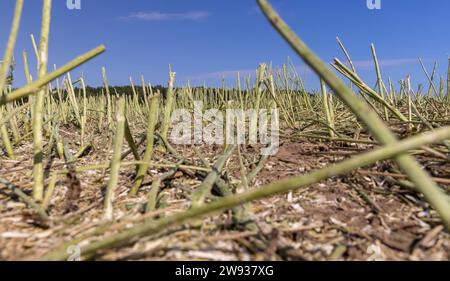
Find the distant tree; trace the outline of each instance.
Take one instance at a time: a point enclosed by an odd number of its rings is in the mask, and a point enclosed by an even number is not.
[[[133,95],[133,91],[131,86],[125,85],[127,86],[110,86],[110,92],[115,95],[116,91],[119,95]],[[86,91],[88,96],[93,96],[101,94],[103,88],[102,86],[98,87],[86,86]],[[166,89],[165,87],[158,85],[154,85],[156,86],[152,86],[153,93],[159,90],[159,91],[163,93],[167,90]],[[135,87],[138,96],[142,98],[142,88],[137,86],[136,89]],[[78,91],[79,89],[78,87],[74,88]]]

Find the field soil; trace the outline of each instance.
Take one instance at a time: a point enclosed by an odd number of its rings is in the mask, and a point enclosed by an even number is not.
[[[189,223],[169,228],[158,234],[135,240],[123,246],[101,251],[89,258],[99,260],[450,260],[450,235],[439,222],[439,218],[422,197],[410,189],[400,186],[398,182],[405,179],[402,174],[393,172],[396,163],[389,160],[285,194],[251,202],[253,229],[234,224],[231,210],[205,218],[201,227],[194,227]],[[200,184],[202,179],[182,170],[162,184],[156,211],[143,213],[153,179],[169,170],[166,168],[151,168],[137,197],[130,199],[127,195],[132,185],[136,167],[130,165],[121,169],[114,205],[115,221],[107,223],[103,220],[103,199],[109,173],[106,168],[59,175],[49,209],[51,223],[41,221],[29,207],[3,187],[0,190],[0,260],[27,260],[38,259],[63,243],[75,238],[91,237],[81,242],[81,246],[150,219],[159,218],[189,209],[191,192]],[[354,144],[282,137],[278,153],[268,159],[260,173],[248,186],[253,189],[278,179],[308,173],[372,149],[374,145]],[[0,156],[0,175],[30,195],[32,190],[32,142],[23,142],[14,148],[19,159],[12,161]],[[449,189],[450,161],[423,152],[414,155],[431,175],[439,179],[441,187]],[[103,163],[112,156],[105,137],[99,135],[92,140],[92,148],[72,164],[77,168]],[[222,178],[232,184],[240,181],[239,159],[236,153],[227,161]],[[259,147],[242,146],[247,173],[259,160]],[[223,151],[223,147],[196,146],[211,165]],[[49,162],[45,163],[48,171],[63,170],[68,167],[46,146]],[[61,127],[60,132],[75,154],[79,144],[75,141],[78,137],[70,127]],[[200,166],[201,162],[190,146],[175,146],[178,152]],[[156,150],[153,160],[178,162],[171,154]],[[123,161],[133,161],[133,156],[129,155]],[[218,195],[214,193],[207,200],[214,200]],[[47,173],[46,184],[51,180]]]

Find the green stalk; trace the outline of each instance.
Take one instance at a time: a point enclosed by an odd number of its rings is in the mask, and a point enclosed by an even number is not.
[[[139,152],[138,154],[138,149],[135,142],[130,128],[129,125],[128,119],[126,117],[125,124],[125,138],[131,150],[136,161],[139,161],[140,159]]]
[[[174,176],[179,169],[179,165],[181,165],[184,161],[185,160],[180,160],[176,166],[169,171],[153,180],[150,192],[149,191],[146,208],[146,213],[152,212],[156,209],[157,205],[158,194],[160,189],[161,182],[162,182]]]
[[[70,104],[73,108],[73,111],[77,120],[79,125],[81,126],[82,124],[82,117],[79,108],[74,89],[73,84],[70,73],[67,73],[67,80],[66,80],[68,96],[69,96]]]
[[[33,184],[33,197],[37,202],[42,201],[44,192],[43,149],[43,122],[44,118],[43,113],[45,95],[47,91],[46,86],[38,91],[34,105],[33,128]],[[50,28],[51,8],[52,0],[43,0],[42,20],[41,27],[39,72],[37,77],[41,79],[45,77],[47,73],[48,53],[48,45]]]
[[[422,69],[424,72],[430,84],[430,86],[433,90],[437,97],[438,95],[438,93],[436,89],[432,79],[429,75],[427,70],[421,58],[419,58],[419,61],[421,65]],[[429,93],[429,98],[431,94],[432,93]]]
[[[356,69],[352,61],[350,56],[345,47],[341,41],[339,37],[336,37],[338,43],[345,55],[354,73],[356,73]]]
[[[25,76],[27,83],[28,84],[32,83],[31,75],[30,75],[28,62],[27,55],[26,51],[24,50],[22,54],[23,59],[24,71]]]
[[[38,70],[39,72],[40,57],[39,52],[35,38],[33,34],[30,34],[30,36],[34,52],[36,57]]]
[[[81,120],[81,133],[80,146],[81,148],[85,147],[85,133],[87,118],[87,103],[86,90],[86,86],[83,78],[80,78],[82,90],[83,92],[83,110]]]
[[[240,74],[238,71],[237,76],[237,87],[238,95],[240,103],[240,106],[242,110],[245,110],[244,100],[242,91],[241,86],[241,81]]]
[[[266,72],[266,66],[265,64],[261,64],[258,69],[257,73],[256,90],[256,98],[255,105],[254,109],[258,112],[259,112],[263,89],[262,89],[264,82],[264,76]],[[252,136],[256,135],[256,130],[257,128],[253,126],[249,128],[249,135]],[[254,115],[251,124],[257,124],[259,115]]]
[[[16,3],[14,15],[11,29],[4,56],[2,64],[0,64],[0,96],[2,95],[3,89],[5,85],[7,75],[13,55],[20,23],[23,7],[23,0],[17,0]]]
[[[223,168],[225,165],[226,161],[230,158],[234,151],[237,145],[232,145],[220,156],[214,165],[212,170],[207,176],[202,183],[196,189],[192,194],[192,208],[196,208],[204,204],[206,197],[210,194],[212,187],[217,180],[219,178]]]
[[[154,140],[155,128],[158,118],[159,94],[151,98],[149,113],[148,118],[147,131],[147,135],[146,139],[147,139],[146,149],[142,160],[144,163],[139,166],[133,188],[130,191],[129,196],[136,196],[147,172],[148,167],[148,163],[151,159],[153,154],[154,146]]]
[[[169,80],[166,99],[164,111],[163,120],[161,131],[161,136],[165,139],[167,139],[167,135],[169,130],[170,124],[170,120],[173,106],[174,102],[174,84],[176,73],[171,71],[169,73]]]
[[[146,86],[145,79],[143,75],[141,75],[141,79],[143,95],[144,102],[147,108],[149,108],[147,92]]]
[[[3,144],[4,147],[8,156],[11,160],[15,160],[16,158],[14,152],[13,147],[11,143],[7,129],[7,127],[3,124],[1,125],[0,126],[0,132]],[[0,119],[4,118],[3,117],[3,110],[1,110],[0,113]]]
[[[242,205],[241,208],[234,208],[233,210],[235,217],[235,222],[245,224],[250,221],[252,216],[254,215],[252,211],[252,206],[250,202]],[[240,174],[241,178],[241,182],[237,189],[237,193],[245,192],[249,190],[248,182],[248,178],[246,173],[246,169],[243,162],[243,158],[240,150],[240,146],[238,144],[237,149],[239,160]],[[250,230],[256,230],[257,228],[256,224],[252,223],[246,225],[246,228]]]
[[[330,138],[333,138],[334,136],[334,124],[332,118],[332,117],[329,106],[328,96],[325,83],[323,80],[324,79],[320,79],[321,84],[321,88],[323,100],[324,110],[326,115],[327,123],[329,128],[329,132]]]
[[[82,64],[97,56],[105,51],[105,47],[101,44],[100,46],[76,58],[67,64],[57,70],[52,72],[41,78],[23,87],[12,92],[6,96],[0,96],[0,106],[5,104],[28,96],[32,94],[35,94],[37,90],[46,85],[57,78],[70,71]]]
[[[18,125],[17,119],[15,115],[13,115],[9,122],[10,124],[10,125],[15,143],[19,143],[21,138],[20,137]],[[9,104],[8,106],[7,104],[7,111],[8,113],[12,111],[14,111],[15,107],[14,108],[13,104]]]
[[[139,100],[135,87],[134,83],[131,76],[129,78],[130,84],[132,88],[133,96],[135,102],[135,106],[139,106]]]
[[[389,110],[401,121],[407,121],[407,118],[397,109],[388,103],[382,98],[371,88],[364,83],[358,75],[349,69],[339,60],[335,58],[335,64],[333,64],[333,67],[349,79],[358,87],[365,93]]]
[[[106,93],[107,99],[107,111],[108,125],[111,130],[112,128],[112,103],[110,91],[108,82],[107,78],[106,69],[105,67],[102,67],[102,76]]]
[[[384,100],[385,100],[385,96],[383,92],[383,83],[380,69],[376,52],[374,44],[371,44],[371,47],[373,58],[375,65],[377,77],[378,91],[380,97]],[[389,121],[389,117],[387,108],[384,105],[385,120]]]
[[[118,102],[116,115],[117,123],[116,131],[114,141],[113,156],[111,162],[110,176],[105,197],[104,205],[105,213],[105,220],[113,220],[113,208],[114,192],[117,186],[118,182],[121,158],[121,152],[123,143],[125,128],[125,100],[122,96]]]
[[[437,62],[435,62],[433,66],[433,70],[430,78],[430,83],[429,88],[427,94],[428,98],[431,98],[432,93],[434,85],[434,79],[436,74],[437,66]]]
[[[24,49],[22,54],[23,60],[24,72],[27,83],[28,84],[32,83],[32,78],[29,72],[29,67],[28,63],[27,54],[25,50]],[[30,96],[28,100],[28,104],[30,105],[30,110],[29,108],[30,113],[29,117],[27,118],[27,122],[31,117],[31,120],[33,115],[34,101],[34,97],[32,96]],[[1,99],[0,102],[1,104]]]
[[[412,96],[411,81],[410,76],[407,77],[408,95],[408,121],[411,122],[412,120]],[[408,124],[409,130],[411,130],[413,125],[410,123]]]

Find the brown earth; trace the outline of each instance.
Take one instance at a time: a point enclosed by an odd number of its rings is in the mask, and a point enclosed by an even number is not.
[[[252,203],[253,219],[258,227],[256,231],[237,228],[233,223],[231,211],[205,219],[201,229],[191,227],[187,224],[168,229],[162,233],[140,239],[127,246],[103,251],[93,258],[99,260],[349,260],[450,260],[450,235],[440,223],[436,214],[419,194],[398,185],[399,175],[393,171],[395,164],[389,160],[352,173],[332,178],[285,195],[276,196]],[[53,220],[50,224],[41,222],[29,208],[2,186],[0,190],[0,260],[19,260],[40,259],[44,254],[71,239],[97,233],[90,241],[101,239],[105,235],[127,228],[151,216],[162,217],[187,209],[191,192],[202,180],[179,171],[173,179],[165,182],[161,193],[157,211],[145,216],[141,212],[151,185],[151,176],[147,177],[138,197],[130,199],[126,195],[133,183],[134,167],[129,166],[122,169],[114,203],[116,222],[103,224],[103,194],[109,175],[108,171],[94,170],[59,177],[49,211]],[[249,187],[254,188],[278,179],[306,173],[326,166],[371,149],[371,145],[363,145],[323,142],[305,139],[293,141],[284,139],[277,155],[269,158],[261,172]],[[16,147],[18,160],[12,161],[0,156],[0,176],[12,182],[27,194],[31,194],[32,182],[31,174],[32,156],[31,143],[24,143]],[[441,187],[449,189],[450,167],[449,161],[423,153],[415,156],[433,176],[442,180]],[[109,158],[112,152],[101,149],[105,140],[97,136],[93,149],[74,163],[77,168],[103,162]],[[238,182],[240,177],[238,157],[236,153],[227,163],[224,179],[232,183]],[[258,149],[250,146],[243,148],[246,167],[249,171],[259,159]],[[198,147],[209,162],[213,164],[222,148]],[[178,151],[200,166],[200,162],[190,147],[177,147]],[[56,157],[47,165],[52,171],[65,169],[64,163]],[[173,157],[158,151],[153,159],[160,161],[164,159],[176,162]],[[163,173],[168,169],[150,168],[150,173],[153,177]],[[81,193],[72,190],[78,180],[81,187]],[[70,129],[60,132],[70,141]],[[128,156],[124,161],[133,161],[132,156]],[[73,148],[77,147],[75,143],[68,143]],[[214,200],[213,194],[208,200]]]

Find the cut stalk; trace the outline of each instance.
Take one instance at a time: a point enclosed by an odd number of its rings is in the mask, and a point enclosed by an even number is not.
[[[7,129],[7,127],[3,124],[1,125],[0,126],[0,132],[3,144],[4,147],[8,156],[11,160],[15,160],[16,158],[15,156],[13,147],[11,143]],[[1,109],[0,114],[0,119],[1,119],[3,114]]]
[[[87,103],[86,90],[86,86],[83,78],[80,79],[83,93],[83,110],[81,120],[81,127],[80,146],[81,148],[85,147],[85,134],[87,118]]]
[[[380,97],[384,100],[385,100],[385,96],[383,92],[383,83],[381,75],[380,67],[379,65],[377,56],[374,44],[371,44],[371,48],[376,71],[377,77],[378,92]],[[386,106],[384,106],[385,120],[389,121],[389,115]]]
[[[411,95],[412,97],[411,80],[409,76],[407,77],[408,95],[408,121],[411,122],[412,122],[412,100]],[[409,130],[411,130],[414,124],[410,123],[408,125]]]
[[[136,196],[147,172],[148,167],[148,163],[151,159],[153,154],[154,146],[154,140],[155,128],[158,118],[159,94],[151,98],[149,113],[147,127],[147,135],[146,139],[147,139],[146,149],[142,160],[144,163],[139,166],[136,177],[134,185],[129,194],[129,196]]]
[[[190,208],[195,208],[200,206],[204,204],[206,197],[210,194],[212,187],[219,177],[224,167],[226,162],[230,157],[233,153],[237,145],[232,145],[220,156],[214,165],[212,170],[204,180],[201,185],[196,188],[192,195],[192,207]]]
[[[438,95],[438,93],[432,79],[429,74],[421,58],[419,58],[419,61],[421,65],[422,69],[424,72],[430,84],[430,88],[433,89],[433,90],[437,97]],[[429,91],[429,98],[431,94]]]
[[[112,128],[112,104],[110,91],[108,82],[107,78],[106,69],[105,67],[102,67],[102,74],[104,86],[106,92],[107,100],[107,115],[108,125],[111,130]]]
[[[329,132],[330,138],[333,138],[334,136],[334,124],[332,118],[332,117],[329,106],[328,96],[325,83],[322,78],[320,81],[321,83],[321,88],[323,100],[323,104],[327,122],[329,128]]]
[[[176,73],[171,71],[169,73],[169,80],[166,98],[165,101],[165,106],[164,110],[163,121],[161,131],[161,136],[165,139],[167,139],[168,131],[169,131],[171,115],[174,102],[174,84]]]
[[[106,220],[113,220],[113,207],[114,193],[118,183],[119,174],[121,158],[121,152],[123,143],[125,128],[125,100],[122,96],[118,102],[116,115],[117,123],[116,131],[114,141],[113,156],[111,161],[110,178],[108,184],[104,202],[105,216]]]
[[[42,201],[44,192],[44,182],[43,159],[43,125],[44,117],[43,112],[45,95],[47,91],[46,86],[45,88],[40,89],[36,96],[33,115],[33,193],[33,197],[37,202]],[[39,72],[38,78],[43,79],[47,73],[48,53],[48,45],[50,28],[51,10],[52,0],[43,0],[43,5],[41,29]]]
[[[134,141],[133,136],[131,130],[129,126],[129,123],[126,117],[125,124],[125,138],[131,150],[136,161],[139,161],[140,159],[137,146],[135,142]]]

